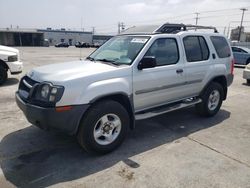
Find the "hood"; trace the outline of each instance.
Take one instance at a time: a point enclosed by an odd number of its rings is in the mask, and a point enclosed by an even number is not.
[[[90,75],[101,74],[99,73],[104,73],[118,69],[117,67],[98,62],[86,61],[78,61],[74,62],[71,62],[55,64],[38,67],[30,71],[27,75],[34,80],[40,82],[46,81],[54,83],[58,83],[63,82],[70,80],[86,77]]]
[[[19,53],[19,50],[14,48],[0,45],[0,51],[4,51],[9,52]]]

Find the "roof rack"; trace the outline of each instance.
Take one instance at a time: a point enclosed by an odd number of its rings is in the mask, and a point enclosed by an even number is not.
[[[213,33],[218,33],[217,29],[215,27],[209,26],[192,25],[178,24],[164,23],[166,24],[160,25],[150,25],[138,26],[134,26],[130,28],[127,29],[121,33],[122,35],[127,34],[151,34],[164,33],[168,33],[175,34],[182,31],[195,30],[195,31],[199,29],[211,29],[215,32]]]
[[[202,29],[210,29],[214,30],[214,33],[218,33],[218,29],[217,31],[216,27],[208,26],[193,25],[177,24],[171,24],[168,23],[164,24],[154,32],[157,33],[177,33],[181,31],[193,30]]]

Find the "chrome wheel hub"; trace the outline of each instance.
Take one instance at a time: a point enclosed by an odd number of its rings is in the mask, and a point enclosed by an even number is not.
[[[95,125],[93,133],[94,134],[94,138],[97,143],[101,145],[106,145],[110,144],[116,140],[119,135],[121,131],[121,121],[120,119],[117,115],[113,114],[106,114],[99,119]]]
[[[219,103],[220,99],[220,94],[218,90],[213,90],[210,95],[208,101],[208,106],[209,110],[213,111],[214,110],[216,109]]]

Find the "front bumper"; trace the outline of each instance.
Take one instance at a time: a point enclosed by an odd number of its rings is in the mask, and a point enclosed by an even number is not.
[[[250,80],[250,70],[248,69],[244,69],[243,74],[243,78],[249,80]]]
[[[23,112],[30,123],[42,129],[47,130],[58,130],[69,134],[72,135],[76,134],[82,117],[86,111],[88,109],[89,105],[78,105],[72,106],[72,109],[67,111],[59,112],[56,111],[56,108],[46,108],[38,106],[33,105],[25,102],[21,99],[18,92],[16,92],[16,102],[18,106]]]
[[[232,74],[228,74],[226,78],[227,80],[227,84],[228,88],[232,83],[234,78],[234,75]]]
[[[17,74],[22,72],[23,68],[23,63],[20,61],[17,61],[13,62],[6,62],[8,66],[11,73],[12,74]]]

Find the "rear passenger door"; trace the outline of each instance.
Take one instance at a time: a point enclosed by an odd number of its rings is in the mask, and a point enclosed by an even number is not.
[[[185,58],[185,66],[184,64],[186,86],[185,89],[185,93],[189,96],[197,95],[199,94],[203,87],[203,82],[205,78],[209,76],[208,74],[212,71],[209,70],[212,69],[211,57],[209,47],[207,41],[209,39],[204,37],[206,36],[198,35],[187,35],[182,37],[183,46],[185,54],[184,60]]]

